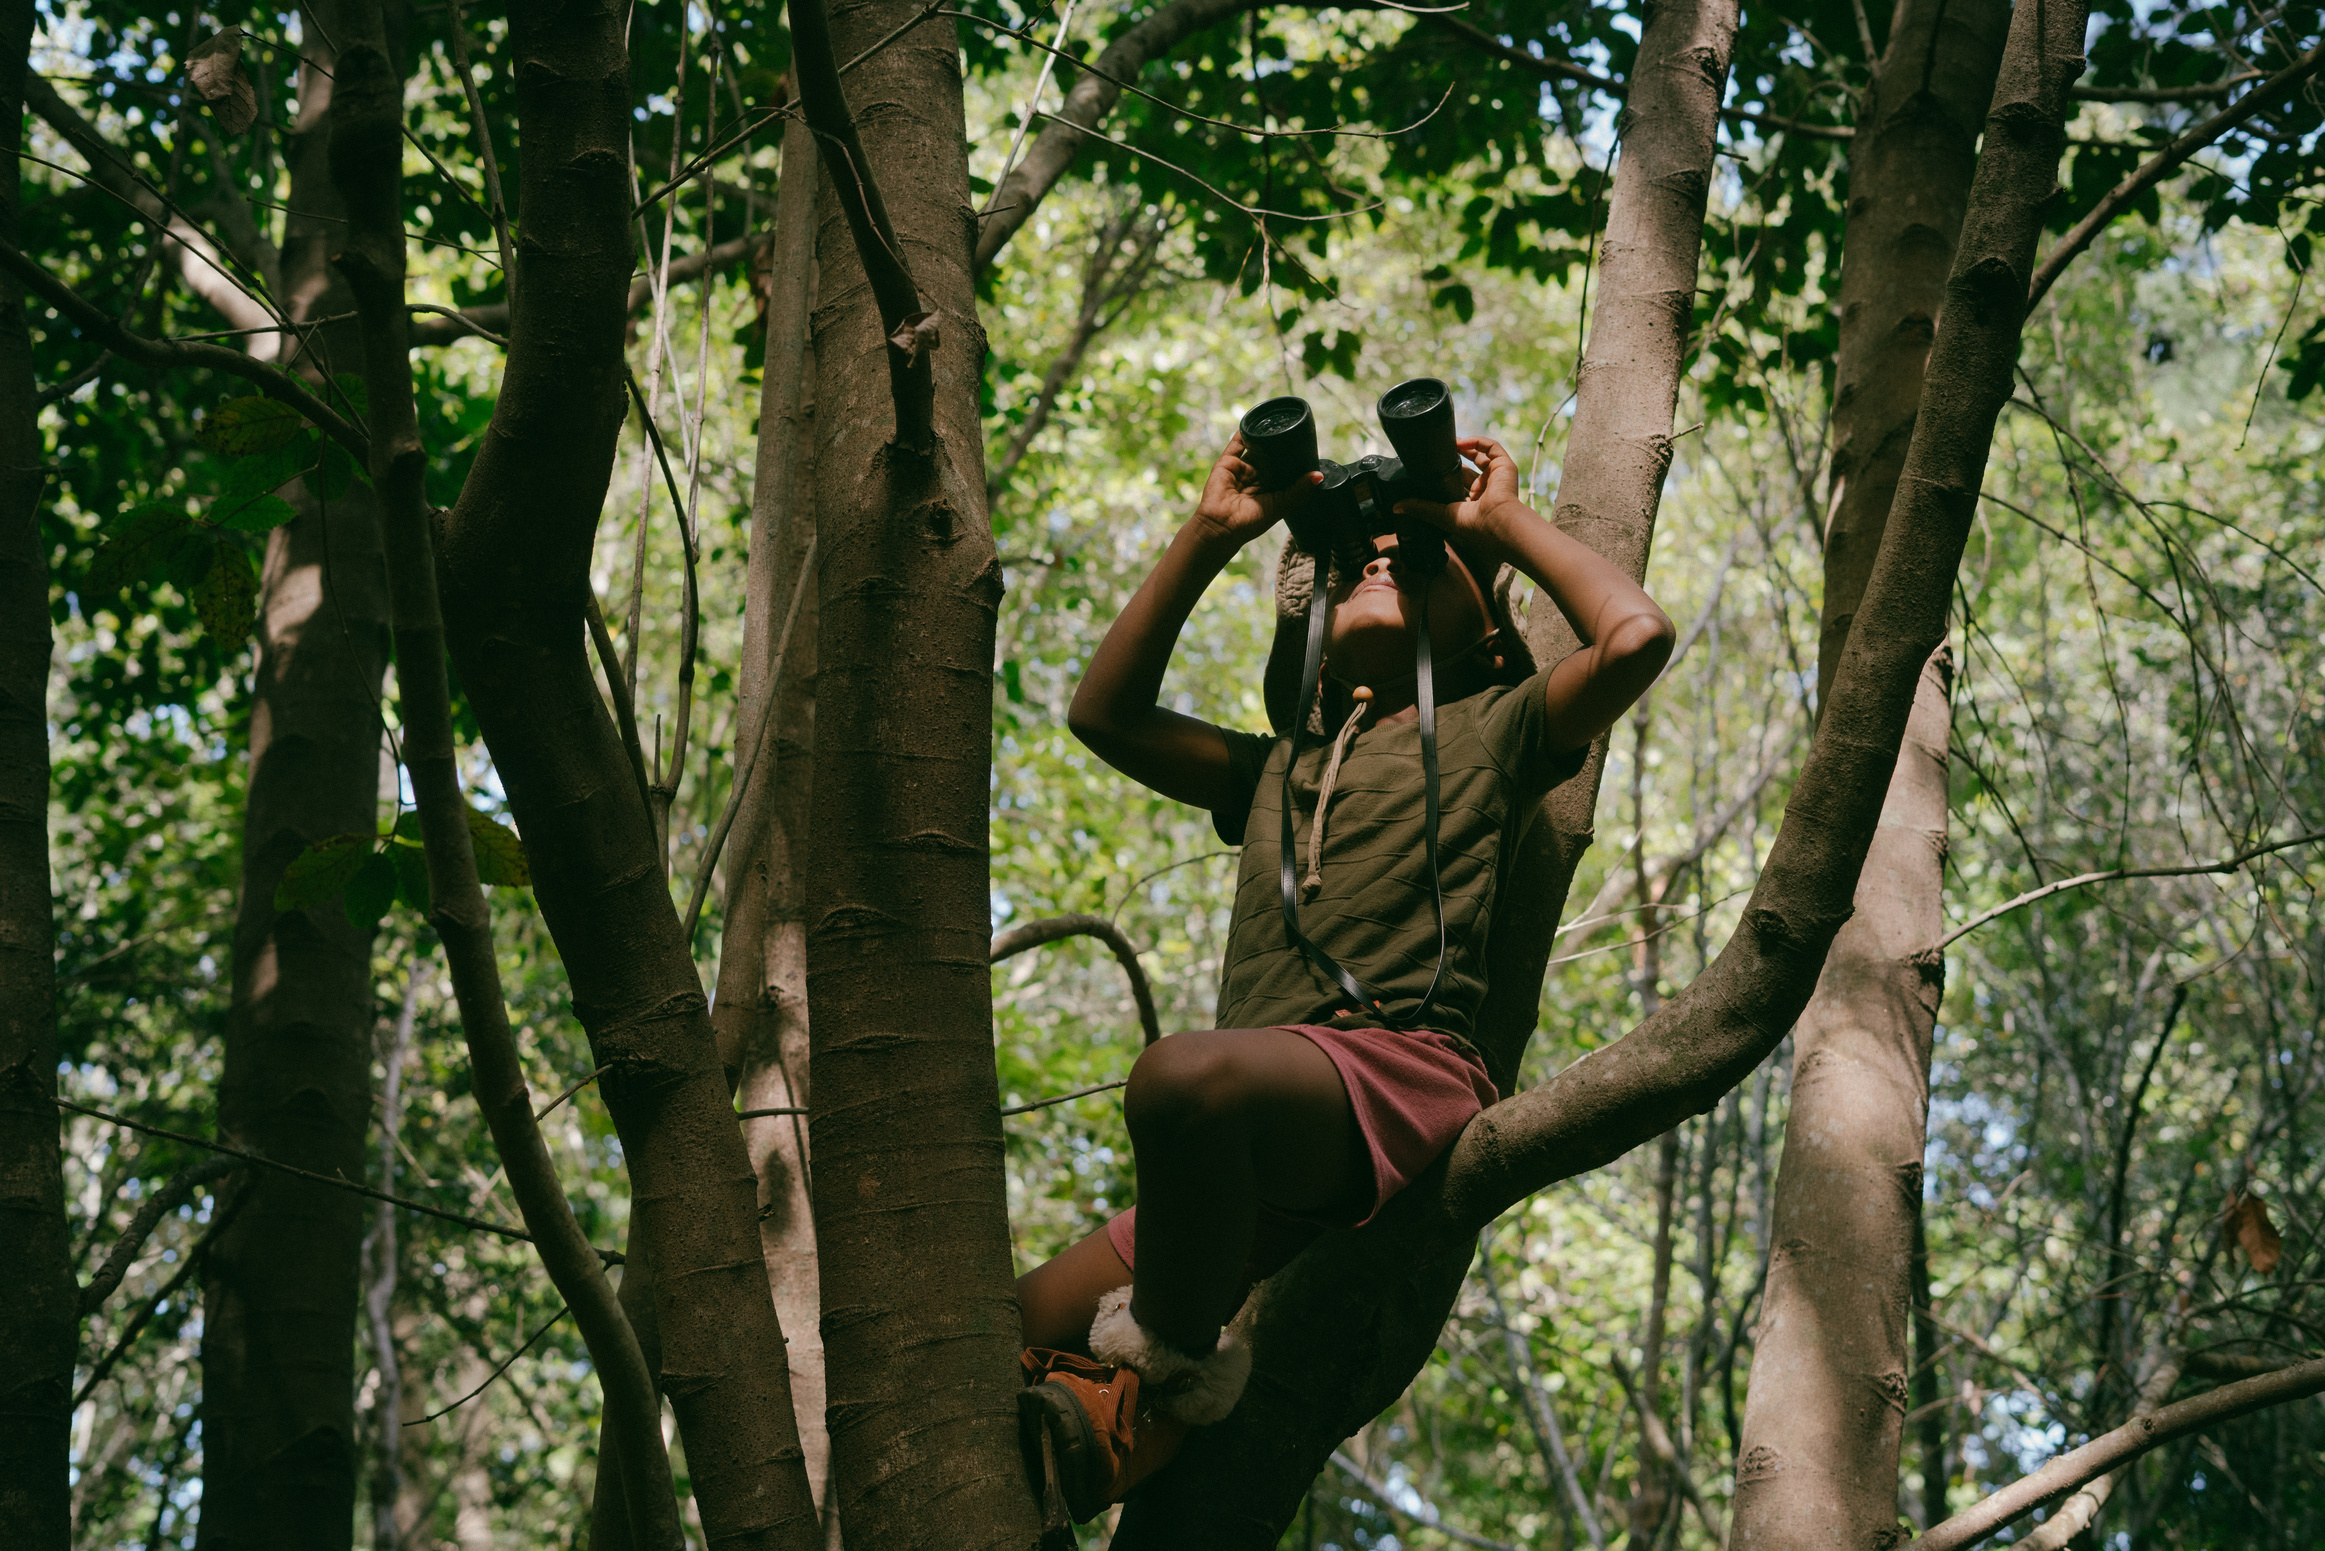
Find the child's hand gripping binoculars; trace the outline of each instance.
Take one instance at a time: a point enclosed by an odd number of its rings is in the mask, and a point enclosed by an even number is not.
[[[1467,496],[1470,484],[1456,443],[1450,394],[1442,380],[1421,378],[1399,383],[1380,398],[1376,413],[1397,456],[1367,455],[1348,465],[1319,458],[1315,424],[1308,401],[1293,395],[1271,399],[1250,410],[1240,421],[1245,458],[1258,476],[1260,492],[1285,490],[1319,469],[1325,476],[1303,511],[1287,520],[1297,544],[1311,555],[1328,557],[1342,575],[1355,576],[1372,559],[1376,535],[1397,533],[1399,563],[1419,575],[1433,575],[1443,567],[1446,550],[1440,529],[1417,517],[1400,518],[1393,509],[1400,499],[1458,502]]]

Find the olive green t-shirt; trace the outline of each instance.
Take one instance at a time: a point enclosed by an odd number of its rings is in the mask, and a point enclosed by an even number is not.
[[[1424,792],[1418,725],[1407,720],[1362,728],[1349,747],[1330,798],[1320,888],[1311,898],[1302,890],[1298,920],[1304,933],[1404,1020],[1416,1012],[1438,966],[1438,937],[1424,843]],[[1580,769],[1588,751],[1546,748],[1545,674],[1513,687],[1494,686],[1438,708],[1441,808],[1439,851],[1446,929],[1445,972],[1424,1024],[1469,1046],[1486,987],[1485,949],[1499,882],[1539,799]],[[1249,1028],[1304,1023],[1386,1028],[1378,1014],[1350,1007],[1345,991],[1301,952],[1284,929],[1279,873],[1280,803],[1289,739],[1228,731],[1233,793],[1212,815],[1222,839],[1243,845],[1217,1015],[1219,1028]],[[1293,780],[1296,879],[1305,880],[1318,786],[1330,754],[1329,739],[1306,739]]]

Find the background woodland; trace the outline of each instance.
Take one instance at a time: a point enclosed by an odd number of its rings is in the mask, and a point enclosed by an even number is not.
[[[0,1496],[12,1544],[370,1547],[1033,1544],[1002,1387],[865,1378],[823,1294],[895,1275],[832,1204],[849,1169],[926,1168],[975,1152],[984,1218],[913,1230],[937,1309],[1006,1349],[1005,1245],[1019,1271],[1136,1198],[1116,1094],[1147,1033],[1209,1026],[1232,855],[1206,818],[1129,785],[1066,732],[1080,664],[1183,516],[1239,413],[1286,391],[1316,404],[1327,455],[1376,440],[1371,404],[1413,374],[1454,383],[1464,426],[1519,450],[1535,504],[1563,520],[1593,454],[1584,365],[1627,249],[1609,235],[1617,168],[1664,122],[1644,101],[1641,36],[1718,7],[1498,3],[1446,13],[1236,3],[631,9],[336,3],[307,11],[137,11],[97,0],[9,5],[29,43],[10,222]],[[1432,1230],[1449,1318],[1398,1316],[1414,1360],[1240,1475],[1191,1450],[1157,1527],[1084,1529],[1082,1542],[1290,1547],[1899,1545],[2137,1416],[2325,1353],[2325,299],[2307,288],[2320,168],[2319,10],[2098,3],[2054,193],[2034,190],[2046,259],[2089,224],[2007,343],[1992,445],[1906,737],[1924,752],[1919,862],[1870,863],[1921,914],[1887,1005],[1886,1218],[1857,1178],[1791,1228],[1778,1190],[1851,1122],[1801,1122],[1827,1046],[1795,998],[1754,1051],[1548,1186]],[[1584,778],[1583,838],[1537,1005],[1517,1014],[1506,1088],[1567,1092],[1552,1080],[1636,1028],[1689,1016],[1689,988],[1763,907],[1778,829],[1824,722],[1871,548],[1838,559],[1869,406],[1843,340],[1844,235],[1854,272],[1944,281],[1999,66],[2006,7],[1731,9],[1701,60],[1700,256],[1674,318],[1675,412],[1649,480],[1635,561],[1683,634],[1673,666]],[[2003,1542],[2107,1547],[2306,1547],[2325,1541],[2325,1379],[2144,1453]],[[813,1035],[883,1023],[878,955],[848,968],[816,914],[899,852],[826,863],[877,807],[913,824],[878,760],[942,763],[953,810],[987,823],[896,887],[935,901],[950,1040],[934,1077],[844,1066]],[[760,1325],[678,1322],[638,1268],[649,1210],[676,1222],[675,1180],[765,1241]],[[1171,672],[1179,709],[1263,730],[1274,542],[1253,546],[1198,609]],[[823,64],[866,113],[864,155],[938,319],[934,349],[902,348],[862,226],[805,122]],[[1803,1281],[1865,1279],[1903,1358],[1888,1368],[1811,1328],[1855,1391],[1790,1391]],[[1874,247],[1853,175],[1887,124],[1938,124],[1886,192],[1925,208]],[[1760,1460],[1809,1451],[1846,1465],[1856,1501],[1780,1500]],[[1874,426],[1905,457],[1934,303],[1883,335],[1915,353],[1903,413]],[[788,1340],[790,1386],[730,1375],[706,1350]],[[138,343],[199,340],[308,386],[318,409],[208,358]],[[690,1017],[718,1059],[683,1068],[651,1042]],[[981,1483],[956,1512],[913,1437]],[[832,1095],[882,1092],[895,1107],[847,1132]],[[1182,1497],[1214,1496],[1240,1528],[1204,1530]],[[919,581],[883,556],[935,532]],[[936,132],[882,139],[924,97]],[[2215,128],[2213,116],[2264,85],[2278,94]]]

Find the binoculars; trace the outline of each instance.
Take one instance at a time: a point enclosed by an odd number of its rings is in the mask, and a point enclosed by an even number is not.
[[[1378,419],[1397,456],[1367,455],[1348,465],[1319,458],[1314,418],[1307,400],[1292,395],[1268,400],[1241,417],[1244,457],[1258,476],[1260,492],[1283,491],[1319,469],[1325,476],[1303,513],[1288,520],[1295,540],[1309,555],[1328,556],[1342,575],[1355,575],[1373,558],[1375,536],[1397,533],[1399,563],[1419,575],[1434,575],[1443,568],[1446,553],[1442,531],[1420,518],[1399,518],[1393,509],[1399,500],[1459,501],[1468,494],[1469,483],[1455,439],[1452,400],[1444,382],[1419,377],[1398,384],[1380,397]]]

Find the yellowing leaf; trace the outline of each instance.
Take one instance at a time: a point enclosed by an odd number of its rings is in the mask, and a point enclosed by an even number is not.
[[[195,46],[188,55],[187,76],[196,93],[207,103],[221,130],[229,136],[244,134],[257,119],[257,106],[254,88],[241,65],[242,29],[232,26]]]
[[[2265,1201],[2248,1193],[2241,1192],[2231,1201],[2226,1218],[2226,1230],[2233,1236],[2254,1270],[2264,1276],[2273,1273],[2281,1259],[2281,1237],[2271,1221]]]

